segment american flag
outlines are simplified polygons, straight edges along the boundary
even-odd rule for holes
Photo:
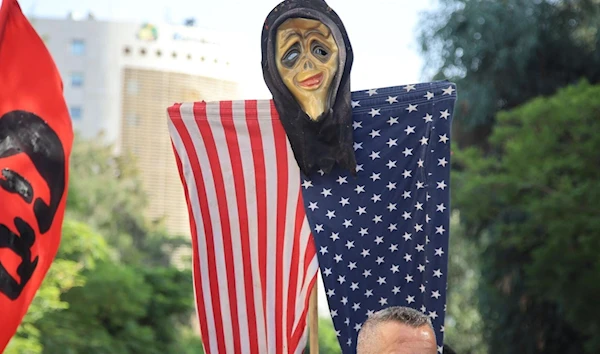
[[[446,296],[449,216],[450,140],[451,121],[456,95],[455,85],[445,81],[356,92],[352,94],[354,139],[354,148],[358,164],[356,177],[339,169],[327,174],[321,172],[302,180],[304,201],[308,219],[314,234],[320,267],[332,316],[343,353],[355,353],[357,335],[361,325],[370,314],[386,307],[399,305],[413,307],[429,315],[433,323],[438,345],[438,352],[442,353]]]
[[[168,109],[168,125],[189,210],[193,249],[193,264],[195,296],[205,353],[301,353],[306,345],[307,335],[306,317],[310,291],[315,283],[318,266],[314,244],[302,202],[300,172],[275,109],[270,100],[256,101],[227,101],[211,103],[192,103],[176,104]]]

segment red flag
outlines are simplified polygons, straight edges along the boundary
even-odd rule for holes
[[[62,82],[51,56],[41,39],[23,14],[16,0],[3,0],[0,10],[0,331],[0,352],[2,352],[22,321],[56,254],[60,240],[68,183],[68,163],[73,137],[72,126],[62,92]]]
[[[299,169],[271,100],[205,103],[186,103],[169,108],[169,129],[188,205],[192,233],[194,282],[196,300],[204,348],[207,354],[226,353],[276,354],[291,353],[302,353],[306,344],[307,332],[306,320],[309,296],[316,281],[318,266],[315,247],[303,205]]]

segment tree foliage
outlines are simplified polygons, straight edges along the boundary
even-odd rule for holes
[[[444,342],[452,347],[457,353],[466,354],[486,354],[488,349],[482,334],[483,330],[483,321],[480,314],[478,297],[481,278],[480,268],[479,249],[465,233],[460,221],[459,212],[454,212],[451,218],[451,233],[449,249],[450,254],[448,269],[448,284],[447,309],[444,332]]]
[[[536,99],[518,108],[500,113],[489,142],[492,149],[486,157],[480,150],[470,148],[455,154],[454,205],[460,209],[466,232],[483,250],[482,272],[486,279],[481,292],[481,309],[491,353],[599,353],[600,343],[597,332],[600,327],[600,308],[597,304],[600,293],[600,217],[598,203],[600,199],[600,172],[598,168],[600,145],[600,87],[583,82],[559,91],[554,97]]]
[[[142,185],[135,158],[129,153],[115,154],[113,146],[103,144],[101,139],[84,141],[76,137],[71,158],[71,174],[67,204],[67,215],[91,226],[100,232],[111,246],[117,251],[117,255],[122,262],[130,264],[143,263],[147,265],[158,265],[167,266],[171,263],[170,252],[181,245],[189,245],[189,240],[179,237],[171,237],[166,231],[160,220],[149,220],[144,213],[147,207],[147,197]]]
[[[191,274],[174,269],[134,267],[125,267],[111,262],[101,264],[92,272],[86,275],[87,280],[85,286],[72,289],[63,298],[71,305],[68,310],[53,313],[43,319],[38,326],[43,334],[44,353],[151,353],[164,353],[179,352],[179,329],[189,321],[190,315]]]
[[[83,223],[72,220],[66,219],[63,225],[62,241],[56,257],[19,328],[17,333],[5,350],[5,354],[34,354],[41,353],[43,348],[40,342],[41,333],[37,324],[45,317],[55,312],[68,309],[70,304],[60,296],[75,287],[82,286],[85,282],[85,278],[82,274],[84,269],[93,269],[98,261],[109,259],[109,248],[104,239]]]
[[[439,0],[440,8],[424,14],[419,34],[429,73],[436,79],[446,78],[458,83],[459,95],[455,114],[453,137],[454,144],[452,196],[453,205],[461,214],[461,227],[454,230],[452,243],[459,240],[464,234],[473,245],[480,262],[472,262],[472,269],[481,274],[475,303],[480,308],[485,338],[491,353],[579,353],[600,351],[596,339],[589,335],[598,328],[598,323],[589,317],[598,317],[593,298],[598,295],[597,282],[598,225],[591,214],[598,188],[593,182],[597,175],[596,139],[588,135],[598,127],[597,90],[579,82],[582,78],[593,84],[600,83],[600,0]],[[454,346],[461,345],[452,338],[471,338],[464,326],[466,308],[453,306],[465,299],[454,298],[452,272],[457,270],[455,260],[462,257],[463,249],[454,247],[450,259],[449,320],[456,319],[457,328],[448,328],[448,340]],[[481,149],[457,149],[476,145]]]
[[[145,354],[160,353],[203,353],[200,339],[191,332],[190,321],[194,308],[191,271],[179,270],[171,266],[171,251],[174,247],[190,243],[186,240],[169,235],[159,221],[148,220],[145,216],[146,196],[143,190],[132,158],[126,155],[116,156],[112,148],[96,142],[76,139],[71,157],[71,171],[67,209],[59,251],[18,332],[7,348],[6,354],[77,353]]]
[[[332,319],[328,317],[323,317],[319,319],[319,353],[328,354],[342,354],[341,349],[336,332],[333,323]]]
[[[513,108],[537,96],[553,94],[557,89],[586,78],[593,83],[600,81],[600,0],[439,0],[440,8],[425,14],[419,34],[422,49],[430,73],[437,78],[447,78],[456,82],[460,92],[455,113],[458,141],[462,144],[483,144],[492,126],[496,112]]]
[[[329,317],[320,317],[318,321],[319,353],[322,354],[342,354],[340,346],[333,323],[332,319]],[[304,352],[309,354],[310,350],[310,345],[307,344],[306,348]]]

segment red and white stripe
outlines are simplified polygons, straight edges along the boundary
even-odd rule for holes
[[[307,339],[306,318],[310,291],[315,284],[318,267],[315,248],[302,201],[299,170],[272,101],[226,101],[211,103],[185,103],[169,107],[169,129],[189,210],[193,249],[194,290],[205,352],[211,354],[258,353],[262,354],[289,353],[302,353]]]

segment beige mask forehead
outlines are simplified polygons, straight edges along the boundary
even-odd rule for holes
[[[301,18],[290,18],[278,27],[277,32],[277,44],[279,48],[284,48],[296,36],[305,38],[312,34],[320,35],[325,38],[330,38],[331,32],[329,28],[321,22],[316,20]]]

